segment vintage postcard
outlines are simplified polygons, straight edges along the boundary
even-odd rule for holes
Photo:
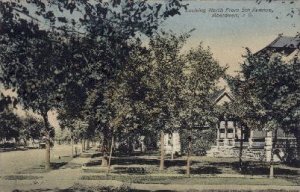
[[[87,191],[217,191],[223,192],[238,191],[285,191],[300,192],[300,1],[296,0],[1,0],[0,5],[0,192]]]

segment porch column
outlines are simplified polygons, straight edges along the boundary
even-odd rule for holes
[[[229,143],[228,140],[227,134],[228,122],[229,121],[225,120],[225,126],[224,139],[224,146],[228,146]]]
[[[220,143],[220,123],[219,121],[216,125],[217,131],[217,135],[216,144],[219,149],[220,144],[219,141]]]
[[[250,135],[248,141],[249,144],[248,147],[251,148],[253,147],[253,130],[250,130]]]
[[[233,146],[235,146],[235,142],[236,132],[236,123],[234,120],[233,124],[234,128],[233,129],[233,135],[232,142]]]
[[[265,153],[266,161],[269,162],[270,162],[271,158],[271,153],[273,141],[273,132],[271,131],[267,131],[267,132],[265,140],[265,149],[266,155]]]

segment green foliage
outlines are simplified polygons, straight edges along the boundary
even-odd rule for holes
[[[296,138],[297,144],[297,153],[299,158],[300,150],[300,141],[299,137],[300,133],[299,124],[300,118],[299,107],[300,101],[299,97],[300,93],[299,68],[299,60],[296,58],[289,62],[283,60],[283,55],[279,53],[269,52],[260,52],[253,55],[247,48],[246,61],[241,65],[242,69],[238,76],[228,78],[229,85],[230,85],[235,96],[236,100],[232,106],[232,111],[235,111],[235,115],[240,119],[243,126],[246,126],[251,129],[263,129],[269,131],[273,131],[274,135],[273,147],[274,149],[277,138],[277,131],[280,127],[285,133],[293,133]],[[290,155],[295,152],[290,153],[288,147],[286,150],[286,155],[293,159],[296,155]]]
[[[177,36],[172,33],[161,32],[161,33],[154,36],[150,39],[149,48],[151,52],[153,59],[148,78],[148,85],[149,89],[146,102],[148,106],[148,110],[153,128],[162,131],[170,132],[175,129],[180,127],[180,120],[179,115],[183,99],[181,94],[183,87],[185,61],[183,56],[180,52],[190,34],[184,34]]]
[[[9,41],[6,43],[2,43],[0,48],[1,50],[1,81],[5,86],[7,88],[15,88],[21,104],[23,105],[25,109],[30,109],[44,116],[47,116],[47,112],[57,107],[61,97],[60,84],[56,84],[59,77],[57,73],[58,70],[63,67],[63,62],[60,60],[61,46],[48,35],[37,37],[28,38],[24,37],[10,37],[6,34],[2,34],[1,39],[3,41]]]
[[[0,138],[9,140],[10,139],[15,138],[17,141],[22,139],[26,141],[27,140],[31,138],[32,139],[37,139],[41,138],[41,131],[43,127],[44,126],[42,122],[33,117],[29,116],[24,117],[20,117],[14,113],[14,110],[16,106],[16,100],[8,96],[6,97],[2,95],[0,98],[1,107],[0,114]]]
[[[202,156],[206,154],[206,151],[210,149],[212,145],[214,145],[217,137],[216,133],[216,129],[212,128],[205,130],[198,131],[200,130],[192,130],[192,154]],[[186,130],[182,130],[180,133],[180,141],[182,152],[182,153],[186,154],[187,153],[188,145],[188,137],[190,136],[190,132]]]
[[[15,114],[12,112],[4,112],[0,114],[0,139],[5,139],[9,140],[13,138],[15,138],[17,141],[20,135],[19,130],[22,125],[20,118]]]
[[[60,114],[65,121],[60,123],[71,126],[73,118],[81,116],[82,106],[87,96],[83,93],[88,93],[87,105],[86,110],[96,107],[96,112],[90,113],[87,121],[91,121],[92,114],[99,118],[89,123],[95,125],[99,124],[98,128],[104,127],[102,123],[106,124],[106,129],[110,127],[120,127],[120,123],[126,113],[129,105],[123,105],[128,89],[122,82],[129,71],[126,67],[133,69],[131,65],[126,66],[130,54],[134,54],[130,39],[138,33],[143,33],[150,36],[164,19],[177,14],[184,5],[176,0],[163,4],[156,3],[150,4],[144,1],[110,1],[106,2],[94,1],[53,1],[46,3],[42,1],[30,1],[22,2],[16,1],[0,2],[1,41],[1,82],[8,88],[15,88],[22,104],[26,109],[30,109],[42,115],[45,121],[46,130],[48,126],[47,112],[53,109],[61,108]],[[133,82],[139,83],[140,77],[135,73],[127,80]],[[140,97],[135,90],[130,92],[130,97]],[[94,96],[99,93],[99,98]],[[135,110],[137,107],[129,107]],[[119,110],[121,106],[125,110]],[[63,12],[65,16],[61,16]],[[103,110],[111,113],[103,112]]]
[[[183,109],[182,118],[187,129],[202,128],[208,125],[213,124],[218,120],[218,118],[214,110],[214,102],[211,98],[212,93],[216,90],[218,81],[224,74],[226,68],[221,67],[214,59],[209,49],[203,48],[201,44],[195,49],[191,49],[186,56],[187,59],[185,75],[185,83],[183,93],[184,102]]]
[[[20,129],[20,138],[23,139],[27,140],[30,139],[40,139],[43,134],[42,129],[43,131],[44,123],[40,120],[30,116],[28,116],[22,119],[22,125]]]
[[[253,128],[271,130],[282,128],[287,132],[292,131],[299,120],[298,110],[300,101],[298,96],[299,94],[299,80],[298,73],[296,69],[297,64],[289,64],[283,61],[280,54],[273,54],[269,55],[264,53],[257,54],[253,54],[247,49],[246,61],[242,65],[242,69],[240,75],[233,78],[229,78],[229,82],[234,94],[237,98],[236,110],[238,111],[238,115],[244,120],[248,127]]]
[[[9,139],[15,138],[17,141],[20,135],[19,131],[22,125],[21,119],[13,112],[14,106],[14,100],[10,97],[9,96],[5,97],[1,92],[0,101],[0,137],[1,141],[3,139],[11,140]]]

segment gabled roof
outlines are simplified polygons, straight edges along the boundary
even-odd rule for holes
[[[235,100],[233,98],[233,97],[228,89],[224,88],[222,89],[217,91],[212,95],[212,99],[216,105],[217,103],[218,105],[219,100],[220,101],[225,97],[226,97],[231,101]]]
[[[214,92],[211,96],[211,99],[214,101],[216,101],[225,90],[225,88],[218,90]]]
[[[279,35],[274,41],[270,43],[267,47],[272,48],[286,48],[299,49],[300,43],[300,37],[292,37]]]
[[[281,33],[277,38],[264,48],[256,53],[265,53],[269,51],[270,51],[273,53],[280,53],[286,55],[284,56],[288,56],[296,52],[300,49],[300,36],[290,37],[292,36],[283,36]]]

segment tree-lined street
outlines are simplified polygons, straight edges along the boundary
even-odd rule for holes
[[[178,184],[194,186],[194,190],[199,190],[199,184],[210,185],[240,184],[244,186],[270,185],[272,190],[277,186],[294,190],[299,184],[300,137],[299,133],[300,117],[300,75],[299,61],[300,35],[288,36],[280,35],[268,45],[254,53],[247,47],[238,71],[228,74],[229,65],[225,65],[214,55],[214,51],[201,40],[191,43],[196,28],[173,31],[164,24],[185,13],[189,15],[187,2],[180,0],[152,1],[138,0],[63,0],[55,1],[33,0],[21,1],[20,0],[0,1],[0,149],[0,180],[9,190],[13,190],[14,181],[22,183],[14,187],[32,190],[52,190],[91,191],[132,191],[141,189],[140,184],[162,188],[162,184],[171,185],[166,189],[175,190]],[[35,142],[41,150],[31,146],[29,142]],[[114,188],[109,187],[104,181],[111,182]],[[259,6],[262,2],[257,0],[254,5]],[[229,44],[223,52],[227,55]],[[93,185],[101,180],[102,185]],[[220,40],[220,48],[225,43]],[[265,1],[270,5],[273,1]]]

